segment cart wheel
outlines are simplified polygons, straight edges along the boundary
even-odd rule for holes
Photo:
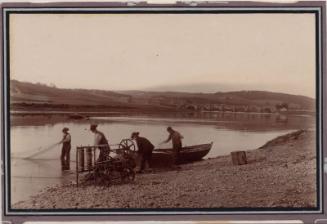
[[[133,169],[129,168],[124,168],[122,172],[121,173],[121,179],[123,183],[129,183],[134,181],[135,177],[135,173]]]
[[[112,170],[111,164],[112,158],[112,157],[108,156],[109,160],[98,162],[96,166],[95,165],[95,170],[94,174],[96,179],[96,182],[94,182],[98,185],[102,185],[109,186],[111,182]]]
[[[121,140],[121,141],[118,148],[123,150],[126,151],[136,151],[136,147],[134,143],[131,139],[125,139]]]
[[[103,184],[108,187],[111,185],[112,181],[112,176],[113,172],[111,167],[109,166],[108,165],[104,171],[103,180]]]

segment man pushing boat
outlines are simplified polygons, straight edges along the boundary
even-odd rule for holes
[[[162,142],[163,145],[163,143],[167,143],[171,140],[172,141],[173,149],[174,160],[174,164],[178,164],[179,160],[179,157],[180,151],[182,147],[182,141],[183,137],[179,132],[175,130],[171,127],[168,127],[167,130],[169,134],[168,139]]]
[[[150,165],[148,166],[151,167],[151,159],[154,146],[147,138],[139,136],[139,132],[133,132],[131,136],[132,139],[136,141],[138,148],[138,153],[141,157],[141,164],[140,169],[138,172],[138,173],[142,173],[145,168],[146,162]]]

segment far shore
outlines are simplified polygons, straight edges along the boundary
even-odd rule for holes
[[[68,208],[72,209],[93,208],[115,209],[142,208],[146,209],[161,208],[217,208],[221,209],[230,208],[283,208],[315,209],[317,204],[316,173],[316,147],[315,132],[311,130],[300,130],[275,138],[258,149],[246,151],[248,164],[236,166],[232,164],[230,156],[221,156],[192,163],[181,165],[180,169],[153,170],[146,173],[137,175],[134,183],[126,184],[116,184],[109,186],[95,186],[87,183],[77,188],[74,179],[70,184],[48,187],[28,200],[19,202],[12,205],[12,209],[57,209]]]
[[[315,116],[315,111],[307,110],[293,110],[285,112],[266,112],[244,111],[234,111],[204,110],[180,110],[173,108],[165,108],[159,107],[151,108],[153,107],[141,108],[117,107],[106,107],[102,108],[98,106],[75,107],[63,108],[65,107],[45,108],[11,108],[10,113],[13,116],[41,115],[76,115],[76,114],[87,117],[90,116],[106,116],[114,114],[160,114],[183,113],[214,113],[237,114],[247,114],[270,115],[274,115],[278,114],[285,115],[300,115]]]

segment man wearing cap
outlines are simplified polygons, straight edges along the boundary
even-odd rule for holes
[[[102,145],[99,147],[100,151],[99,157],[97,161],[100,162],[106,160],[109,155],[110,149],[108,142],[108,141],[103,133],[97,130],[97,125],[95,124],[91,124],[90,129],[95,135],[95,140],[94,144],[95,146]]]
[[[182,147],[182,141],[183,137],[179,132],[175,131],[172,127],[168,127],[167,130],[169,134],[168,139],[162,142],[163,143],[168,143],[171,139],[173,147],[174,161],[175,164],[178,164],[180,151]]]
[[[148,139],[139,136],[139,132],[133,132],[131,136],[132,139],[136,141],[138,148],[138,153],[141,157],[141,166],[139,171],[138,172],[138,173],[142,173],[145,167],[146,162],[148,162],[149,166],[150,166],[151,159],[154,146]]]
[[[63,139],[58,143],[63,145],[62,146],[61,159],[62,170],[69,170],[70,168],[70,158],[71,140],[71,135],[67,132],[70,130],[66,127],[65,126],[62,130],[63,134]]]

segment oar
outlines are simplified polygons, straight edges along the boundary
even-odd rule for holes
[[[26,157],[23,157],[23,159],[29,159],[41,154],[44,153],[49,150],[53,148],[59,144],[60,143],[57,143],[53,144],[41,150],[30,155]]]

